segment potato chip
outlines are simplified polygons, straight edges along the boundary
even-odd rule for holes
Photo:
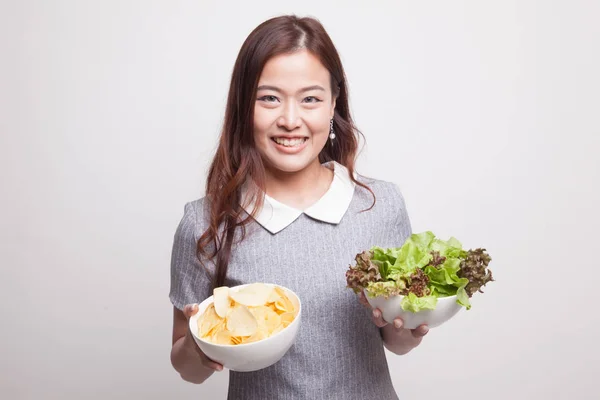
[[[293,295],[288,295],[287,297],[292,305],[294,309],[293,311],[294,317],[298,314],[300,307],[299,301],[297,297]]]
[[[226,345],[233,344],[232,337],[231,333],[229,331],[225,330],[221,330],[213,337],[213,341],[218,344]]]
[[[225,318],[231,309],[231,303],[229,295],[229,291],[230,291],[228,287],[218,287],[213,290],[214,307],[217,315],[222,318]]]
[[[292,312],[287,312],[289,313],[284,313],[280,315],[281,321],[283,323],[287,323],[287,324],[291,323],[294,319],[295,318],[295,314]]]
[[[281,296],[280,292],[277,290],[280,288],[275,287],[273,291],[271,293],[266,303],[267,304],[275,303]]]
[[[253,335],[256,331],[258,326],[257,321],[253,314],[248,309],[244,304],[237,304],[233,308],[228,316],[226,325],[228,332],[229,330],[233,336],[248,336]]]
[[[284,329],[293,322],[299,310],[299,303],[295,296],[280,288],[260,283],[254,283],[237,291],[231,290],[225,286],[217,288],[213,291],[213,301],[198,319],[198,332],[200,337],[217,344],[226,345],[236,345],[256,342],[270,337]]]
[[[212,341],[213,338],[214,339],[217,334],[221,331],[226,330],[225,325],[227,320],[223,319],[213,327],[206,335],[206,337],[210,337]]]
[[[241,344],[243,340],[243,337],[239,336],[231,336],[231,340],[233,344]]]
[[[282,288],[276,287],[273,289],[277,296],[271,296],[270,299],[275,299],[273,305],[274,303],[275,308],[278,313],[293,312],[299,308],[299,307],[294,304],[289,298],[287,293]]]
[[[277,293],[278,297],[287,297],[287,295],[283,289],[279,287],[275,286],[277,287],[274,287],[274,291]]]
[[[243,340],[243,343],[250,343],[258,341],[264,339],[268,337],[268,335],[265,331],[257,330],[257,332],[253,335],[248,337]]]
[[[270,314],[266,322],[268,332],[271,333],[282,323],[281,317],[277,313],[274,313]]]
[[[257,306],[264,305],[270,297],[272,292],[273,292],[273,288],[261,283],[254,283],[256,284],[251,284],[237,291],[230,291],[230,297],[237,303],[247,306]]]
[[[207,307],[207,310],[203,314],[198,320],[199,336],[202,337],[206,336],[222,319],[216,314],[213,303]]]
[[[290,300],[286,297],[281,297],[281,298],[277,300],[274,304],[275,304],[275,308],[283,313],[294,312],[294,307]]]
[[[254,315],[257,321],[259,330],[266,330],[268,334],[273,331],[281,322],[281,318],[274,310],[269,307],[263,306],[249,308],[250,312]]]

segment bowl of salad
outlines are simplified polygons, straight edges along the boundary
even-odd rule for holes
[[[423,324],[427,324],[430,328],[438,326],[452,318],[463,308],[469,310],[471,306],[471,297],[489,282],[494,280],[489,265],[491,258],[485,249],[464,250],[461,243],[453,237],[446,241],[439,239],[431,231],[417,234],[412,234],[400,248],[383,248],[375,246],[356,255],[355,265],[350,265],[346,273],[347,286],[359,295],[362,291],[372,307],[380,309],[384,320],[389,323],[399,317],[404,321],[404,328],[414,329]]]

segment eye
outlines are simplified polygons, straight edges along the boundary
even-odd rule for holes
[[[276,96],[270,95],[265,95],[267,96],[263,96],[258,99],[260,101],[271,102],[275,102],[273,101],[278,100]]]
[[[304,99],[304,100],[309,103],[314,103],[321,102],[321,100],[317,98],[312,96],[309,96]]]

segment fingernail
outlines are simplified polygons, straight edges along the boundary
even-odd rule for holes
[[[402,323],[400,321],[396,320],[394,322],[394,327],[398,329],[402,327]]]
[[[429,330],[429,329],[428,327],[424,327],[423,329],[422,327],[422,331],[423,335],[427,334]]]
[[[373,313],[373,315],[375,318],[379,318],[379,312],[376,310],[374,310]]]

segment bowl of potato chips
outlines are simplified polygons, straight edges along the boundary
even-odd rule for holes
[[[253,371],[265,368],[279,361],[294,343],[300,325],[301,303],[297,295],[292,291],[279,285],[263,283],[253,283],[231,287],[224,286],[215,288],[212,295],[199,304],[198,311],[189,321],[189,327],[195,341],[203,353],[213,360],[234,371]]]

